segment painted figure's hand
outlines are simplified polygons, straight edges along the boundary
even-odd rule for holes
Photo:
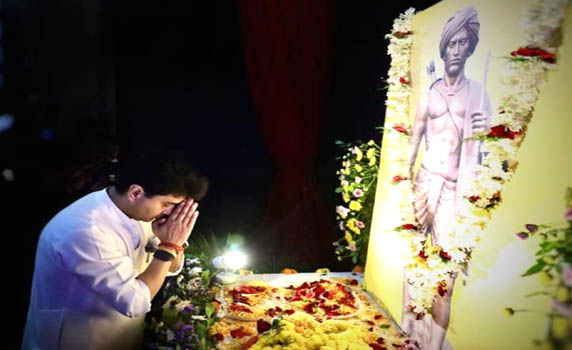
[[[159,238],[161,242],[167,242],[174,243],[181,246],[187,241],[196,222],[199,213],[197,209],[198,204],[191,199],[187,199],[177,205],[168,217],[153,221],[152,228],[155,235]]]
[[[473,133],[481,133],[485,131],[486,131],[487,125],[487,118],[486,111],[482,110],[477,110],[471,114],[471,121],[472,129]]]
[[[405,340],[405,345],[404,349],[409,350],[420,350],[421,348],[419,345],[418,341],[410,338],[409,338]]]

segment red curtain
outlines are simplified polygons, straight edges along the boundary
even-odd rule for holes
[[[321,130],[326,109],[326,100],[330,85],[333,46],[334,2],[330,0],[238,0],[238,5],[246,65],[255,112],[266,148],[276,167],[277,172],[269,194],[261,240],[267,253],[274,254],[290,254],[308,263],[320,263],[332,255],[331,208],[326,208],[319,192],[313,172],[321,137]]]

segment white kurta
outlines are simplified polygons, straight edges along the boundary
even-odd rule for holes
[[[146,269],[151,260],[151,254],[144,251],[148,243],[156,243],[157,238],[153,235],[150,224],[130,219],[112,202],[105,189],[85,196],[61,211],[47,224],[40,236],[36,256],[30,303],[22,349],[130,349],[139,348],[142,338],[144,316],[151,308],[151,293],[146,284],[135,278]]]

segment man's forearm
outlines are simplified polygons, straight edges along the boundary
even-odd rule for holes
[[[153,299],[156,295],[160,289],[173,262],[164,261],[154,258],[150,264],[144,272],[136,278],[144,282],[149,288],[151,292],[151,298]]]

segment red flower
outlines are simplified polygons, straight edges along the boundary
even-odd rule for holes
[[[515,57],[519,56],[530,57],[538,57],[544,61],[550,63],[555,63],[556,59],[556,58],[555,54],[551,53],[548,52],[538,48],[534,48],[522,47],[524,48],[519,48],[518,50],[511,52],[511,56]]]
[[[348,283],[353,286],[356,286],[360,283],[355,279],[353,279]]]
[[[257,322],[257,329],[258,333],[263,333],[271,329],[271,324],[268,322],[262,319],[258,319]]]
[[[409,82],[406,78],[403,77],[400,77],[399,80],[400,83],[405,85],[409,85],[410,84],[410,80]]]
[[[471,203],[473,203],[477,202],[480,198],[480,196],[474,195],[469,197],[468,198]]]
[[[239,329],[231,330],[230,334],[232,338],[236,339],[237,338],[241,338],[247,335],[246,334],[242,329],[243,328],[237,328]]]
[[[233,303],[230,308],[233,311],[237,311],[241,312],[252,313],[252,312],[248,307],[236,304]]]
[[[310,314],[311,314],[315,313],[314,308],[314,303],[309,303],[305,305],[303,309],[304,309],[304,311]]]
[[[491,127],[490,132],[486,135],[489,137],[507,138],[513,140],[514,140],[516,136],[522,134],[522,130],[514,131],[511,130],[505,126],[501,124],[493,127]]]
[[[378,320],[382,318],[382,315],[378,314],[377,313],[374,317],[375,320]]]
[[[407,178],[406,177],[402,177],[398,175],[396,176],[394,176],[392,180],[394,181],[392,182],[398,183],[402,181],[407,180]]]
[[[213,335],[213,337],[216,341],[220,341],[224,340],[224,336],[220,333],[217,333]]]
[[[437,290],[439,295],[442,297],[447,293],[447,288],[445,283],[443,282],[441,282],[438,286]]]
[[[398,227],[398,230],[416,230],[419,228],[416,225],[412,224],[403,224],[402,226]]]
[[[377,340],[378,345],[379,344],[383,344],[385,341],[385,339],[381,337],[380,336]]]
[[[400,38],[413,34],[413,32],[411,31],[400,31],[396,32],[393,32],[392,34],[397,37]]]
[[[450,260],[452,258],[446,251],[442,250],[441,250],[439,254],[441,258],[442,258],[446,260]]]
[[[387,348],[378,344],[374,343],[369,343],[371,344],[367,344],[372,348],[370,349],[377,350],[386,350]]]
[[[421,251],[420,249],[418,256],[424,260],[426,260],[428,257],[423,249]]]
[[[408,130],[402,126],[394,126],[393,129],[397,130],[397,131],[402,133],[408,135]]]
[[[283,312],[288,315],[290,315],[296,312],[294,311],[296,310],[290,309],[286,310]]]

